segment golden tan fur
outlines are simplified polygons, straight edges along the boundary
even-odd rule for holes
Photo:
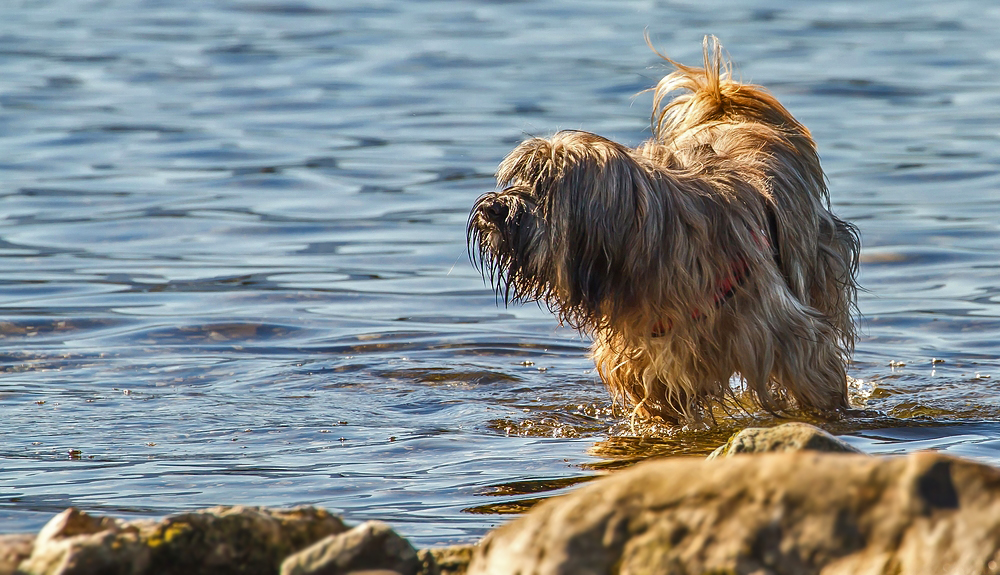
[[[846,368],[856,335],[851,315],[855,305],[859,243],[856,228],[830,213],[828,193],[816,149],[807,129],[794,119],[776,99],[760,87],[734,82],[714,38],[706,38],[704,69],[680,65],[654,89],[653,138],[633,150],[588,132],[563,131],[548,139],[533,138],[519,145],[501,164],[496,177],[501,188],[478,199],[469,222],[470,248],[506,301],[544,301],[560,319],[593,335],[596,369],[615,399],[631,405],[636,416],[659,416],[674,422],[700,421],[708,415],[708,407],[732,393],[731,377],[738,374],[751,398],[770,412],[794,407],[831,416],[846,405]]]

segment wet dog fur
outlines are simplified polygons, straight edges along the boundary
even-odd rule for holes
[[[477,199],[468,226],[470,254],[506,301],[543,301],[560,320],[593,336],[593,356],[599,373],[615,401],[631,407],[633,417],[660,417],[674,424],[711,420],[713,409],[738,393],[772,414],[797,409],[832,418],[848,406],[846,368],[854,346],[859,239],[856,228],[830,212],[828,191],[815,145],[808,131],[764,88],[735,81],[716,38],[707,37],[703,69],[670,62],[676,69],[654,87],[653,137],[634,149],[585,131],[561,131],[548,139],[532,138],[519,145],[502,161],[497,173],[498,189]]]

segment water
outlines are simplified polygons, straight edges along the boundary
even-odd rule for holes
[[[0,9],[0,531],[31,531],[68,504],[125,517],[151,517],[218,504],[320,505],[357,520],[384,519],[420,545],[472,541],[540,498],[650,456],[706,453],[747,420],[724,422],[716,430],[630,438],[587,360],[587,342],[535,306],[503,308],[467,261],[464,227],[474,198],[491,188],[498,161],[524,136],[580,127],[634,145],[648,137],[649,88],[666,71],[641,38],[647,28],[657,47],[683,62],[698,63],[703,33],[718,34],[744,79],[767,85],[814,133],[829,177],[836,211],[859,225],[864,239],[862,332],[852,373],[858,405],[882,413],[831,427],[868,452],[893,453],[932,448],[1000,464],[1000,64],[1000,8],[990,1],[760,2],[740,9],[723,2],[443,2],[11,0]]]

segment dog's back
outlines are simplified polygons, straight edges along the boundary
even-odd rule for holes
[[[850,349],[855,338],[855,327],[851,317],[856,296],[856,281],[860,243],[857,228],[830,213],[828,191],[815,144],[807,128],[795,119],[779,101],[762,87],[733,81],[730,64],[723,58],[722,47],[714,36],[706,36],[704,44],[704,68],[686,66],[664,57],[677,68],[661,80],[654,89],[654,107],[651,122],[654,137],[639,147],[637,152],[667,169],[699,172],[731,165],[745,173],[748,165],[758,166],[761,177],[757,179],[760,195],[769,202],[767,229],[776,260],[790,289],[800,301],[821,311],[837,329],[845,346]]]
[[[740,83],[732,79],[731,65],[723,58],[722,47],[714,36],[706,36],[704,46],[705,68],[686,66],[662,56],[678,69],[663,78],[653,90],[654,98],[652,125],[655,142],[680,150],[690,145],[689,139],[701,140],[700,133],[708,129],[744,124],[752,124],[768,126],[784,135],[803,157],[816,156],[815,147],[808,129],[794,118],[774,96],[761,86]],[[817,164],[811,172],[822,183],[822,173]]]

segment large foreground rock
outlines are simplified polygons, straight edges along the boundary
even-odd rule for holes
[[[875,575],[987,574],[1000,572],[1000,470],[927,452],[899,458],[874,458],[862,455],[824,454],[805,451],[716,459],[677,458],[647,462],[588,485],[568,495],[543,502],[525,516],[487,535],[475,553],[468,574],[620,574]]]

